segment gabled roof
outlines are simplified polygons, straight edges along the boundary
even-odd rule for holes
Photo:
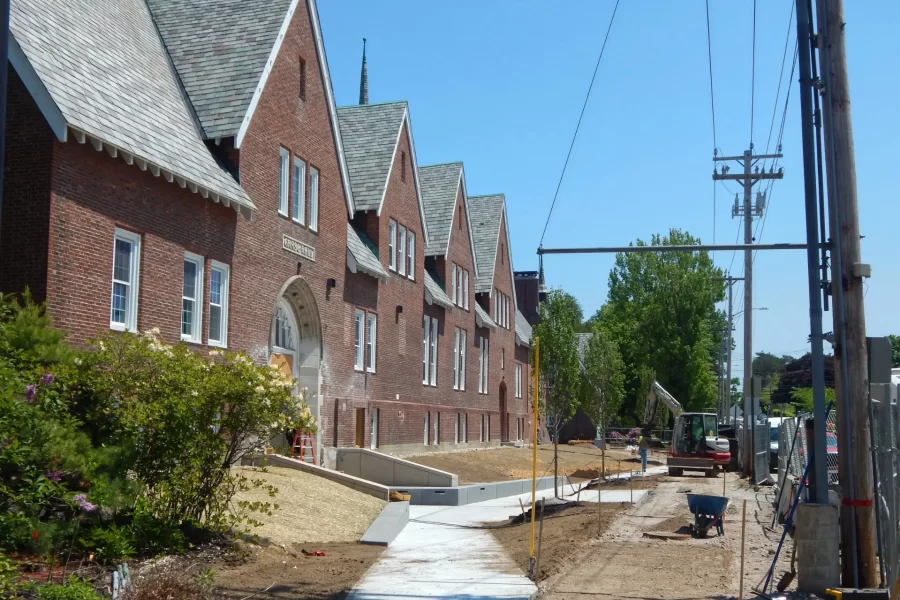
[[[455,217],[455,208],[459,190],[462,184],[463,166],[461,162],[419,167],[420,180],[425,214],[431,236],[425,254],[429,256],[446,255],[449,243],[451,230]]]
[[[424,272],[424,289],[425,299],[428,304],[434,304],[442,307],[448,310],[452,310],[454,306],[451,300],[429,272],[426,268]]]
[[[161,36],[197,115],[206,138],[229,137],[237,134],[278,36],[292,0],[147,0]]]
[[[388,275],[378,258],[362,239],[357,231],[353,228],[351,224],[347,222],[347,262],[348,268],[352,273],[362,272],[382,281],[388,280]]]
[[[383,201],[396,149],[407,112],[406,102],[392,102],[392,103],[339,107],[337,111],[344,152],[347,161],[354,202],[356,210],[379,210]]]
[[[532,327],[524,316],[517,308],[515,316],[515,335],[517,344],[523,346],[529,346],[533,335]],[[581,351],[580,346],[579,348],[579,354]]]
[[[483,196],[469,196],[468,202],[474,242],[475,258],[478,274],[476,278],[475,293],[492,293],[494,269],[499,243],[500,228],[504,209],[504,194]]]
[[[183,94],[144,0],[120,0],[101,2],[94,0],[14,0],[11,7],[10,59],[50,123],[61,115],[64,125],[61,130],[53,129],[63,141],[69,129],[78,142],[90,141],[92,145],[141,168],[231,206],[249,217],[255,206],[238,184],[216,161],[200,137],[194,115]]]

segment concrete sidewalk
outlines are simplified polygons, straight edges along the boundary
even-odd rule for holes
[[[531,494],[524,494],[469,505],[448,507],[430,506],[409,506],[410,522],[349,594],[348,600],[411,600],[433,598],[473,600],[494,598],[528,600],[536,594],[537,589],[489,532],[479,526],[484,523],[501,522],[521,512],[519,500],[530,505]],[[630,491],[626,490],[605,491],[602,495],[602,502],[628,502]],[[582,500],[596,502],[597,493],[582,492]],[[537,492],[537,498],[553,497],[553,489]],[[646,490],[635,490],[634,497],[636,503],[646,495]],[[564,494],[570,493],[573,489],[566,484]]]

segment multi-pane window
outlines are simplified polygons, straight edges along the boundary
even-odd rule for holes
[[[358,371],[363,371],[364,351],[364,329],[365,315],[364,311],[358,309],[355,311],[354,330],[354,369]]]
[[[388,265],[390,270],[396,270],[396,241],[397,223],[391,219],[389,222],[388,245],[388,252],[389,260]]]
[[[316,168],[310,167],[310,171],[309,220],[309,229],[312,231],[318,231],[319,204],[319,172]]]
[[[208,341],[209,345],[227,347],[228,303],[228,295],[230,272],[230,266],[211,260],[210,267],[209,324]]]
[[[514,390],[515,398],[522,398],[522,365],[518,363],[515,366],[515,383]]]
[[[463,288],[463,306],[465,310],[469,311],[469,295],[468,291],[469,287],[469,271],[464,271]]]
[[[293,201],[292,212],[293,220],[301,225],[305,224],[305,214],[306,210],[305,203],[306,163],[300,159],[295,157],[293,168]]]
[[[429,443],[429,415],[430,413],[426,411],[424,415],[424,431],[423,442],[426,447]]]
[[[407,235],[407,272],[409,279],[415,279],[415,232],[409,231]]]
[[[204,259],[200,256],[187,252],[184,257],[182,307],[181,338],[186,341],[201,342],[201,322],[203,293],[202,288]]]
[[[451,298],[452,302],[457,306],[468,310],[469,306],[468,290],[469,288],[469,272],[462,267],[452,262],[451,273],[451,287],[452,291]]]
[[[466,382],[465,371],[466,373],[466,340],[467,334],[466,330],[455,328],[454,349],[454,379],[453,388],[459,390],[465,390]]]
[[[437,345],[438,329],[438,320],[425,315],[423,318],[423,384],[426,385],[436,386]]]
[[[288,196],[289,184],[290,162],[290,154],[288,150],[281,147],[279,161],[279,196],[278,213],[284,216],[288,216]]]
[[[454,263],[452,263],[451,268],[451,288],[452,290],[451,299],[455,305],[456,302],[457,294],[457,265]]]
[[[484,337],[479,337],[479,393],[484,394],[488,394],[489,340]]]
[[[494,318],[498,325],[509,330],[510,324],[510,298],[495,287],[494,310]]]
[[[366,370],[372,374],[376,371],[377,334],[377,315],[368,312],[367,316],[366,339]]]
[[[285,306],[279,305],[276,311],[275,322],[275,336],[274,345],[279,348],[287,350],[296,350],[296,338],[293,329],[292,320],[289,315]]]
[[[140,236],[130,232],[116,229],[114,239],[114,252],[111,299],[110,325],[111,329],[137,331],[137,303],[139,270]]]
[[[464,269],[458,266],[457,273],[457,297],[455,300],[456,306],[463,306],[463,287]]]
[[[398,266],[398,272],[401,276],[406,274],[406,247],[407,229],[401,224],[398,231],[398,258],[397,262]]]
[[[440,412],[435,412],[432,419],[433,429],[433,444],[438,445],[440,442]]]
[[[467,414],[461,412],[462,426],[462,442],[467,443],[468,442],[467,427]]]

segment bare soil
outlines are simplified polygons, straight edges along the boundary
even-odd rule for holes
[[[772,488],[762,488],[758,493],[729,473],[725,491],[731,501],[725,516],[725,536],[702,539],[653,539],[643,536],[644,532],[653,531],[684,532],[693,518],[687,507],[686,492],[722,495],[723,477],[709,478],[703,476],[663,477],[646,500],[626,512],[622,512],[600,538],[594,537],[541,585],[544,595],[553,600],[623,598],[709,599],[736,598],[739,586],[742,501],[747,500],[746,556],[744,582],[744,597],[751,597],[751,587],[759,583],[771,563],[780,532],[774,533],[764,529],[772,522]],[[787,541],[775,570],[776,582],[788,568],[790,545]]]
[[[485,450],[463,450],[403,457],[410,461],[458,475],[460,484],[469,484],[530,478],[532,474],[532,448],[503,447]],[[602,451],[591,445],[559,445],[559,473],[574,478],[588,479],[597,477],[603,463]],[[608,448],[605,461],[606,473],[611,474],[630,470],[640,463],[639,458],[624,450]],[[538,476],[553,475],[553,445],[538,446],[537,469]],[[651,454],[650,461],[662,462],[664,456]]]
[[[245,558],[236,563],[234,559],[221,559],[210,566],[214,572],[214,582],[217,598],[239,600],[252,595],[254,599],[289,599],[342,600],[383,551],[383,547],[350,543],[297,544],[282,550],[280,546],[257,547]],[[310,552],[317,550],[324,552],[326,556],[310,556],[303,554],[303,550]]]

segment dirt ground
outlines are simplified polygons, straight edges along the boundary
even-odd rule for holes
[[[283,550],[280,546],[256,547],[247,558],[239,561],[222,559],[210,566],[214,573],[214,582],[217,598],[239,600],[251,596],[255,599],[282,599],[342,600],[383,551],[383,547],[350,543],[296,544]],[[324,552],[326,556],[308,556],[303,554],[302,549],[311,552],[318,549]]]
[[[541,542],[541,580],[558,573],[561,566],[566,564],[594,540],[605,532],[618,516],[630,508],[629,504],[601,503],[599,510],[596,503],[585,502],[545,517]],[[528,572],[530,560],[529,544],[530,534],[530,519],[524,523],[492,529],[491,533],[503,545],[507,552],[524,572]],[[634,489],[654,489],[658,483],[657,479],[649,477],[645,480],[635,480]],[[601,485],[602,490],[612,489],[621,490],[629,488],[629,483],[623,480],[615,480]],[[566,485],[563,495],[566,500],[574,500],[578,497],[570,495],[570,491]]]
[[[279,488],[275,498],[271,498],[265,490],[259,488],[246,492],[239,492],[235,498],[235,502],[243,500],[267,502],[280,505],[271,516],[254,514],[254,518],[264,523],[263,527],[253,528],[253,533],[276,544],[290,545],[296,543],[313,542],[357,542],[387,503],[373,497],[315,475],[296,470],[269,466],[264,470],[248,467],[237,467],[236,471],[251,479],[260,479]]]
[[[570,555],[541,586],[545,597],[554,600],[571,600],[581,598],[699,599],[718,600],[737,597],[739,582],[742,502],[747,499],[747,525],[744,588],[745,597],[751,596],[750,589],[762,580],[771,562],[781,533],[765,530],[772,520],[772,488],[762,488],[758,493],[728,473],[727,494],[731,501],[725,517],[725,536],[704,539],[664,540],[646,538],[643,533],[653,531],[682,532],[693,518],[687,507],[686,492],[721,495],[723,482],[721,475],[714,479],[701,476],[663,477],[646,500],[618,516],[599,539],[592,539],[576,553]],[[775,570],[776,582],[788,569],[791,545],[787,541]]]
[[[486,450],[463,450],[404,457],[410,461],[458,475],[460,484],[469,484],[530,478],[532,474],[532,448],[503,447]],[[596,477],[602,463],[602,452],[592,445],[559,445],[559,473],[585,479]],[[632,469],[639,460],[629,452],[618,449],[606,450],[606,472],[610,474]],[[553,475],[553,445],[540,445],[538,449],[538,476]],[[652,454],[649,461],[665,462],[662,454]]]

